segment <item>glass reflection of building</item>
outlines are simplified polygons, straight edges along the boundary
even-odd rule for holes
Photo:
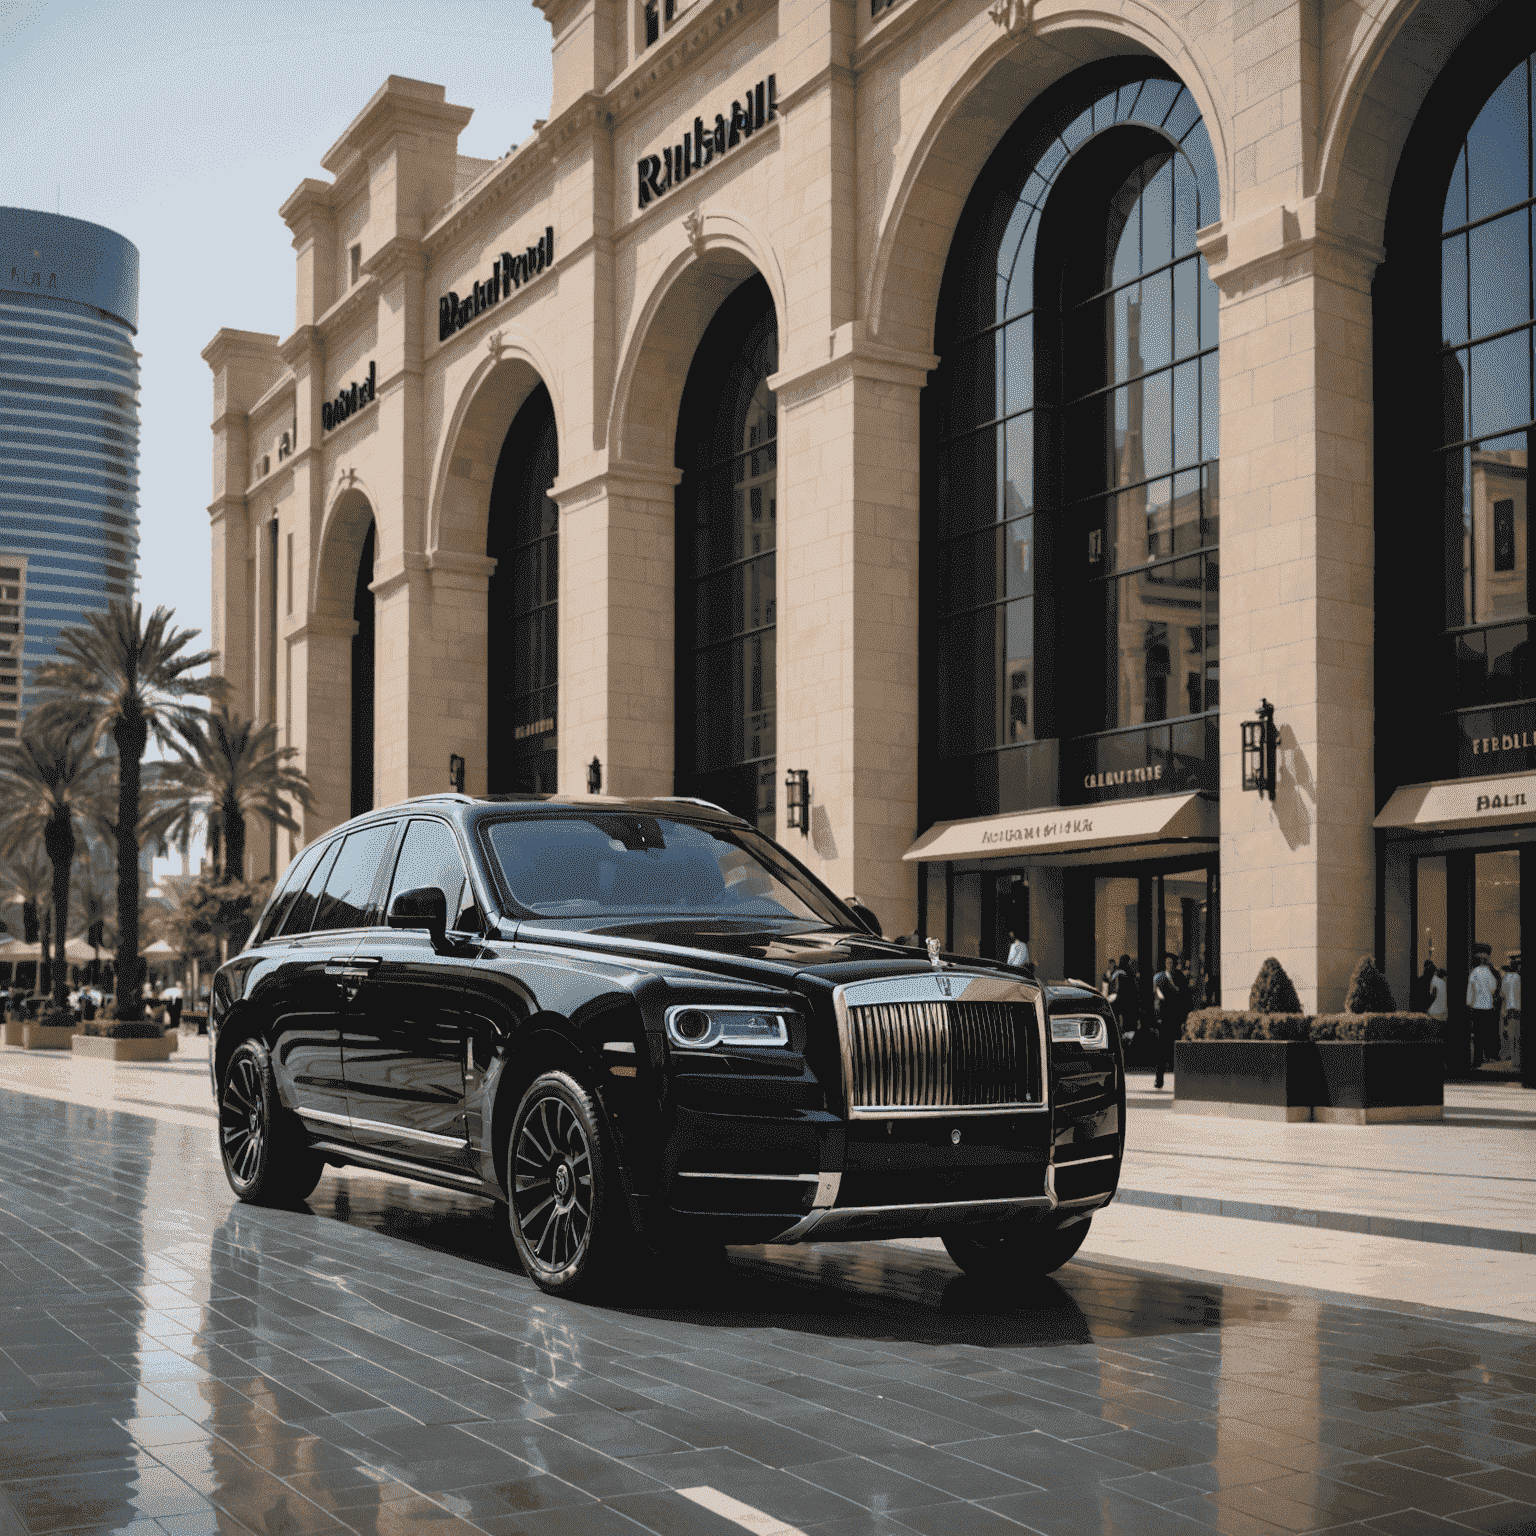
[[[1215,161],[1197,106],[1178,79],[1124,60],[1083,70],[1043,96],[1005,136],[972,194],[950,250],[936,334],[941,363],[924,397],[922,824],[1218,788],[1218,298],[1195,239],[1218,208]],[[1213,987],[1214,847],[1174,864],[1070,873],[1049,904],[1066,908],[1066,965],[1092,975],[1103,951],[1129,952],[1148,987],[1164,944],[1178,944],[1196,983]],[[1021,874],[990,860],[924,872],[925,929],[963,951],[1003,955]],[[1198,917],[1161,889],[1165,877],[1199,885]],[[1100,888],[1108,882],[1132,892],[1124,903]]]
[[[1435,84],[1402,155],[1387,220],[1387,260],[1376,290],[1378,401],[1378,803],[1413,780],[1487,779],[1484,809],[1504,790],[1512,796],[1528,788],[1518,776],[1536,769],[1536,673],[1531,660],[1531,615],[1536,612],[1527,478],[1536,413],[1531,352],[1536,318],[1531,286],[1533,56],[1536,19],[1505,6],[1469,38]],[[1503,972],[1522,952],[1524,931],[1536,932],[1536,852],[1512,818],[1495,816],[1490,825],[1399,830],[1387,819],[1381,896],[1389,975],[1413,979],[1417,1004],[1426,961],[1445,972],[1455,1059],[1467,1049],[1466,978],[1477,950]],[[1488,59],[1521,59],[1490,88]]]

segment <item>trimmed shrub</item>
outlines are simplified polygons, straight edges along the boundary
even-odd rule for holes
[[[1370,955],[1364,955],[1359,960],[1351,976],[1346,993],[1345,1011],[1350,1014],[1396,1014],[1398,1010],[1396,1001],[1388,982]]]
[[[77,1024],[77,1020],[72,1010],[66,1009],[51,1009],[42,1013],[35,1021],[39,1026],[47,1028],[74,1028]]]
[[[81,1027],[83,1033],[97,1037],[115,1039],[158,1039],[163,1037],[165,1030],[162,1024],[150,1019],[134,1021],[118,1021],[114,1016],[106,1015],[84,1023]]]
[[[1283,1013],[1239,1012],[1210,1008],[1191,1013],[1184,1026],[1183,1038],[1190,1040],[1236,1040],[1289,1041],[1309,1039],[1309,1018],[1299,1012]]]
[[[1295,987],[1277,959],[1269,956],[1262,964],[1250,991],[1249,1012],[1261,1014],[1302,1014],[1302,1008]]]
[[[1368,1042],[1438,1042],[1441,1038],[1438,1022],[1427,1015],[1394,1011],[1318,1015],[1311,1022],[1310,1036],[1314,1041]]]

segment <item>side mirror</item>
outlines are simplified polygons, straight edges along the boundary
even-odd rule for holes
[[[399,893],[391,903],[387,916],[387,925],[394,929],[427,930],[435,949],[441,947],[446,943],[447,921],[446,898],[442,890],[436,887],[420,887]]]
[[[846,897],[845,901],[861,924],[874,937],[884,937],[880,921],[875,913],[864,905],[855,897]]]

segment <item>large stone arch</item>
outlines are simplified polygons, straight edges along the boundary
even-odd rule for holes
[[[541,383],[550,391],[561,448],[567,443],[563,405],[556,372],[541,348],[522,331],[503,330],[488,338],[487,352],[464,385],[440,443],[433,471],[427,546],[428,559],[439,567],[445,554],[484,558],[491,484],[506,434],[522,405]]]
[[[1080,9],[1061,0],[1047,0],[1035,10],[1033,29],[1016,35],[998,29],[984,12],[975,31],[971,55],[933,110],[898,141],[893,150],[894,168],[874,231],[862,308],[868,333],[882,344],[925,354],[932,351],[938,295],[951,240],[970,190],[1001,138],[1041,92],[1080,66],[1105,58],[1141,54],[1174,70],[1199,105],[1216,159],[1225,215],[1233,184],[1228,106],[1214,83],[1215,75],[1197,41],[1174,26],[1161,11],[1138,0],[1085,26]]]
[[[1329,60],[1328,79],[1331,87],[1324,109],[1314,193],[1327,209],[1332,229],[1377,250],[1382,246],[1389,198],[1405,143],[1428,93],[1445,65],[1472,30],[1501,7],[1501,0],[1380,0],[1359,16],[1355,28],[1335,45],[1337,56]]]
[[[762,275],[772,295],[781,338],[788,337],[787,285],[775,251],[750,222],[734,212],[704,212],[691,235],[681,222],[674,227],[666,246],[655,260],[655,273],[644,301],[638,304],[621,352],[607,434],[610,461],[670,469],[674,462],[678,412],[688,371],[704,331],[725,297],[749,277]]]

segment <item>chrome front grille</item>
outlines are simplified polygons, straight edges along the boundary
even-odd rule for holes
[[[856,1118],[908,1115],[992,1112],[1040,1103],[1029,1039],[1038,1025],[1034,1009],[1027,1004],[991,1001],[909,1001],[848,1006],[844,1019],[844,1061],[850,1114]]]

